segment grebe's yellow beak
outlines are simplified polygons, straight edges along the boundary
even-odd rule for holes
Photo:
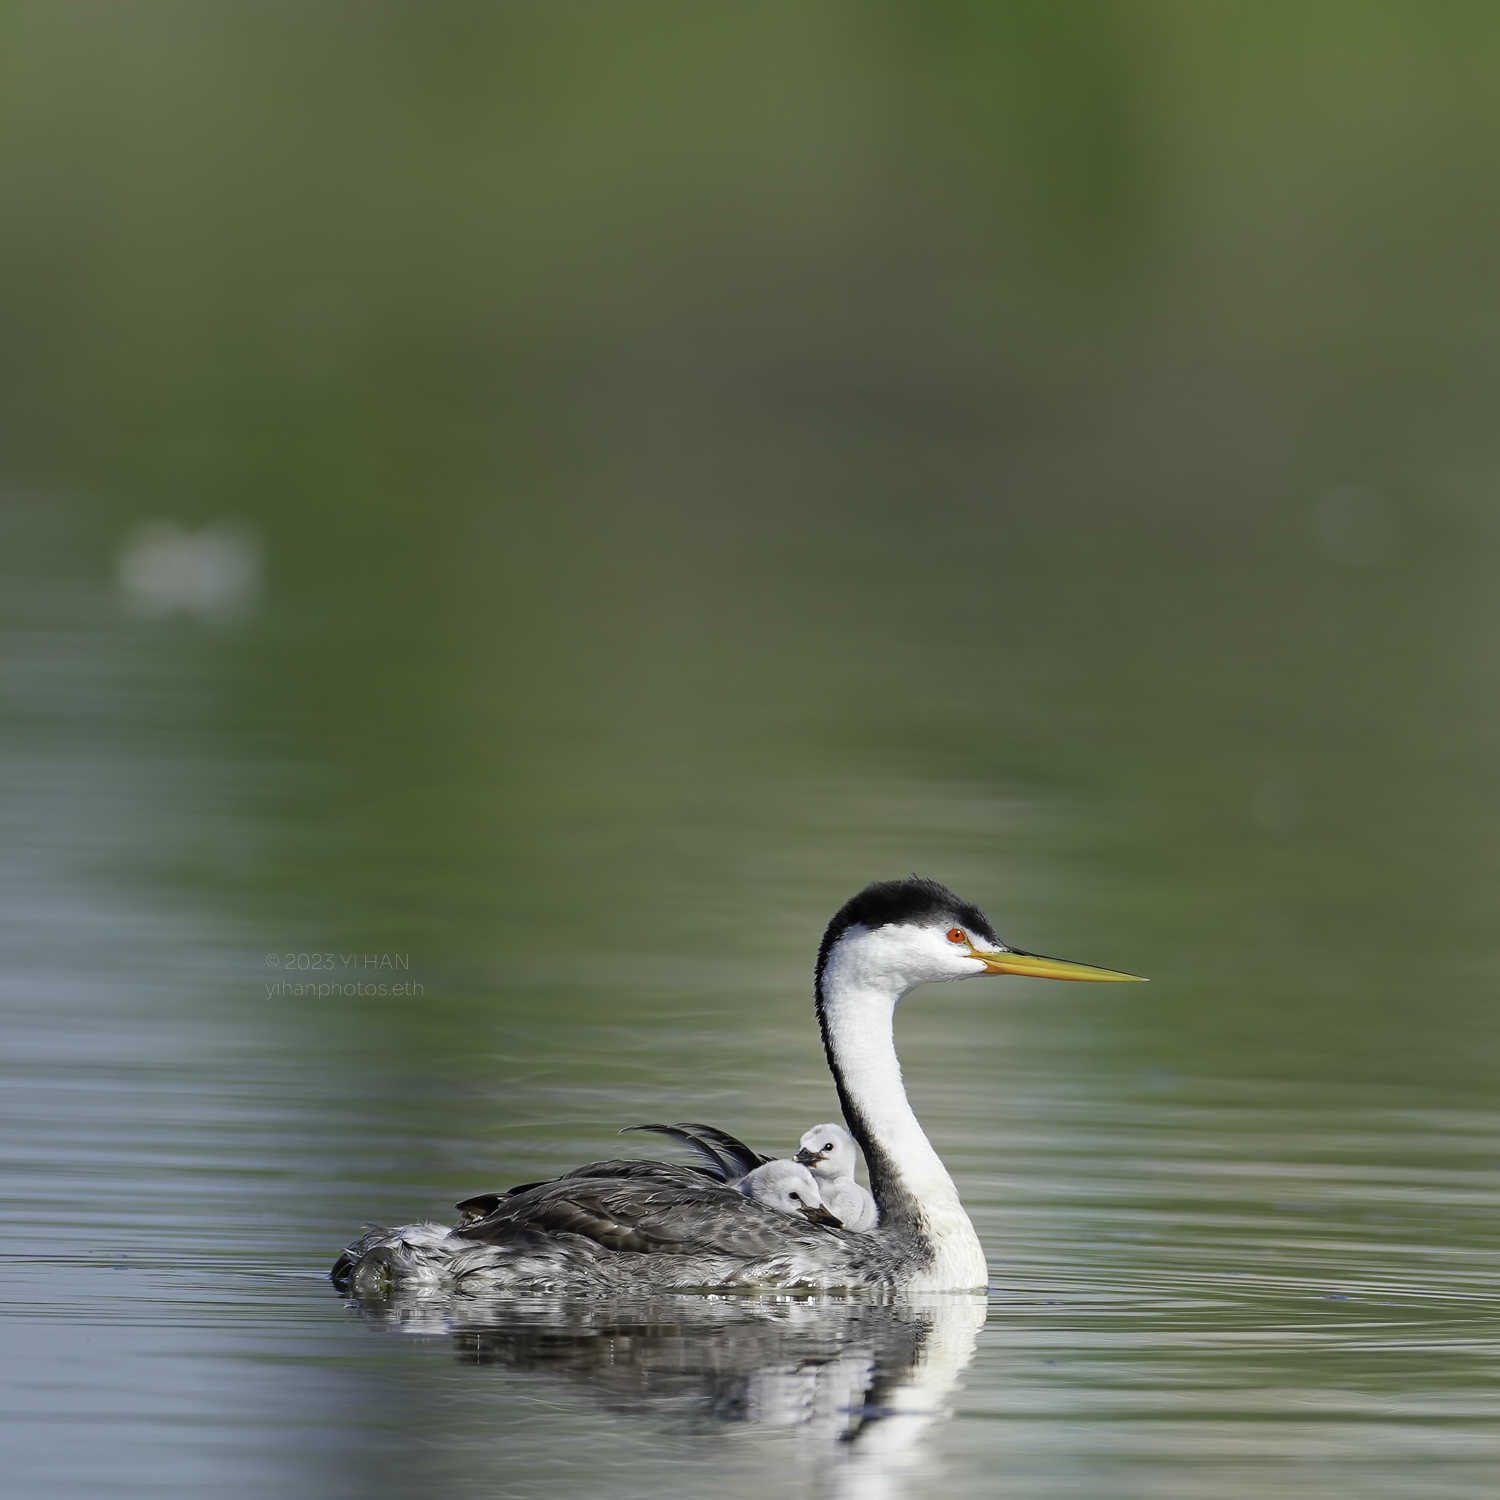
[[[1080,981],[1108,981],[1145,982],[1144,977],[1013,950],[993,952],[976,949],[971,946],[970,951],[973,957],[981,961],[988,973]]]

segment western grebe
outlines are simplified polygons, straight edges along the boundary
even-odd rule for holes
[[[724,1287],[894,1288],[943,1291],[981,1288],[987,1283],[986,1258],[954,1184],[917,1120],[905,1093],[893,1037],[895,1006],[919,984],[1009,974],[1072,980],[1126,981],[1138,977],[1034,955],[1004,946],[981,911],[935,882],[915,877],[873,884],[841,906],[825,930],[815,969],[815,1011],[845,1121],[865,1156],[881,1226],[866,1233],[811,1223],[756,1202],[704,1169],[651,1161],[613,1160],[589,1164],[550,1181],[467,1200],[458,1207],[466,1217],[454,1228],[428,1223],[373,1230],[339,1257],[332,1274],[337,1285],[371,1293],[400,1281],[556,1292],[632,1291]]]
[[[852,1136],[839,1125],[830,1123],[813,1127],[801,1137],[795,1160],[808,1167],[818,1182],[824,1204],[848,1229],[860,1231],[874,1230],[879,1224],[879,1211],[872,1194],[855,1179],[857,1148]]]

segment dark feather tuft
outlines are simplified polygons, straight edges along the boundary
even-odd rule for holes
[[[714,1147],[727,1158],[738,1171],[725,1180],[736,1180],[736,1176],[743,1176],[770,1161],[769,1157],[757,1152],[732,1135],[715,1127],[689,1122],[678,1122],[678,1128],[693,1132]]]
[[[708,1164],[712,1174],[719,1181],[728,1183],[743,1175],[743,1171],[737,1173],[731,1163],[705,1140],[692,1133],[692,1128],[659,1124],[643,1124],[622,1129],[620,1133],[642,1131],[660,1134],[679,1141],[686,1145]]]

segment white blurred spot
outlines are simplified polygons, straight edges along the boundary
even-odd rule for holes
[[[1257,788],[1251,800],[1251,812],[1255,821],[1269,832],[1284,835],[1294,832],[1303,822],[1306,812],[1305,797],[1296,783],[1285,777],[1271,777],[1262,782]]]
[[[1392,506],[1383,496],[1363,486],[1347,484],[1328,490],[1313,506],[1311,524],[1315,539],[1332,560],[1346,567],[1365,567],[1380,561],[1392,550],[1396,540],[1396,519]]]
[[[184,612],[213,623],[231,623],[249,614],[259,592],[262,548],[250,530],[233,522],[216,522],[194,533],[168,521],[149,521],[132,528],[122,543],[117,570],[118,583],[128,605],[138,613],[154,617]]]

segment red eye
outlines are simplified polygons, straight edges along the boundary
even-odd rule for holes
[[[966,934],[961,928],[955,927],[947,931],[946,935],[949,941],[956,944],[967,944],[968,940]]]

